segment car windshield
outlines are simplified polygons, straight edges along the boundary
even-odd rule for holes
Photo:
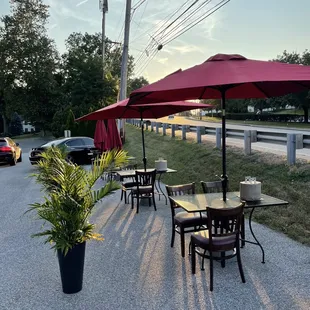
[[[65,141],[67,140],[65,139],[62,139],[58,140],[54,140],[49,142],[42,145],[40,146],[43,147],[47,147],[56,146],[61,144]]]
[[[0,146],[6,146],[7,144],[6,140],[0,140]]]

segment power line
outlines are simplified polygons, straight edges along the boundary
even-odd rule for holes
[[[169,24],[169,19],[176,15],[190,0],[187,0],[177,9],[172,13],[167,15],[164,22],[156,31],[153,35],[153,36],[150,35],[151,38],[145,49],[136,60],[135,62],[135,66],[139,66],[145,60],[149,53],[152,48],[156,46],[155,44],[154,46],[154,40],[156,41],[154,38],[164,27],[168,22]],[[147,31],[141,35],[139,38],[141,37],[149,31]],[[161,23],[162,22],[158,22],[155,26]],[[157,43],[157,47],[159,45],[158,41]]]
[[[151,38],[148,44],[135,63],[136,69],[136,74],[142,73],[163,46],[168,44],[177,38],[191,29],[205,19],[217,11],[229,2],[231,0],[223,0],[218,3],[209,9],[199,16],[197,20],[193,22],[193,18],[198,12],[213,0],[207,0],[202,3],[200,3],[198,7],[194,8],[194,5],[199,1],[195,1],[167,26],[163,30],[163,25],[167,25],[167,20],[155,33]],[[177,23],[169,32],[164,34],[165,30],[169,29],[173,24],[183,16],[184,18]],[[187,3],[190,1],[187,1],[173,13],[173,16]],[[186,16],[185,13],[189,13]],[[160,34],[162,34],[160,38]],[[186,25],[183,27],[181,26]]]
[[[200,10],[202,9],[212,1],[213,0],[206,0],[193,10],[187,15],[186,15],[184,19],[183,19],[176,25],[171,29],[170,30],[169,32],[165,34],[165,38],[164,38],[165,40],[168,36],[173,34],[173,32],[178,31],[188,20],[190,23],[190,19],[194,17],[197,13],[198,12],[202,11]],[[163,39],[163,37],[160,38]]]
[[[161,31],[161,32],[157,35],[162,34],[171,26],[180,18],[192,8],[198,1],[199,0],[195,0],[186,10],[181,13],[181,15],[180,15],[169,24],[165,29]]]
[[[176,11],[172,13],[167,15],[164,19],[164,21],[160,21],[155,24],[155,25],[144,32],[139,36],[130,41],[132,42],[131,43],[142,37],[146,34],[148,33],[161,23],[164,22],[164,24],[160,26],[160,27],[156,32],[160,30],[165,24],[169,22],[169,18],[171,18],[187,3],[191,0],[188,0],[180,6]],[[156,34],[157,33],[153,34],[156,35]],[[165,19],[167,19],[168,17],[168,20]]]
[[[162,43],[162,45],[166,45],[174,40],[183,34],[191,29],[205,19],[216,12],[217,11],[229,2],[231,1],[229,0],[222,0],[219,4],[214,7],[213,8],[213,11],[204,16],[196,22],[182,31],[179,31],[174,37],[167,41]],[[215,8],[217,6],[219,7]]]

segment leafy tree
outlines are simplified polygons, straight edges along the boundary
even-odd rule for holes
[[[127,95],[128,96],[129,96],[131,92],[144,86],[148,85],[150,83],[142,76],[135,78],[131,78],[128,80]]]
[[[12,116],[9,128],[10,134],[14,136],[19,135],[21,135],[23,132],[23,127],[21,118],[15,111]]]
[[[66,95],[65,104],[71,108],[75,116],[78,117],[95,110],[115,102],[117,97],[117,80],[108,70],[104,80],[102,74],[102,59],[100,53],[101,44],[98,35],[83,34],[77,33],[72,33],[66,41],[68,52],[63,55],[63,70],[64,78],[63,91]]]
[[[231,100],[227,100],[226,107],[226,111],[232,113],[246,113],[247,111],[247,107],[249,104],[249,100],[247,99],[229,99]]]
[[[0,64],[3,70],[1,79],[5,88],[0,92],[2,99],[1,104],[3,113],[6,117],[16,110],[34,125],[38,125],[44,130],[48,128],[56,109],[55,104],[58,95],[55,77],[57,69],[58,55],[54,43],[46,34],[46,24],[48,20],[48,6],[43,3],[43,0],[11,0],[11,14],[1,17],[2,25],[0,28],[0,45],[1,53]]]
[[[290,94],[286,96],[281,97],[281,101],[286,104],[288,104],[297,108],[303,109],[304,113],[304,122],[308,124],[309,113],[308,111],[310,107],[310,91],[304,91],[300,93]],[[296,64],[310,65],[310,51],[306,49],[301,55],[296,52],[288,52],[285,50],[282,55],[278,55],[274,61],[277,61],[285,63]],[[273,99],[272,104],[277,100],[278,99]]]

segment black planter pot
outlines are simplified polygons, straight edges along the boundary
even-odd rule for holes
[[[74,246],[75,247],[68,251],[67,255],[65,257],[59,249],[57,252],[60,270],[63,292],[67,294],[71,294],[79,292],[82,288],[84,263],[86,242]]]

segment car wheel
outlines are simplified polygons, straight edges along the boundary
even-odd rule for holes
[[[15,166],[17,161],[16,160],[16,155],[14,155],[13,158],[10,163],[10,166]]]
[[[66,158],[66,161],[70,163],[74,164],[74,159],[72,155],[68,154]]]
[[[21,151],[19,159],[18,158],[17,162],[22,162],[22,153]]]

